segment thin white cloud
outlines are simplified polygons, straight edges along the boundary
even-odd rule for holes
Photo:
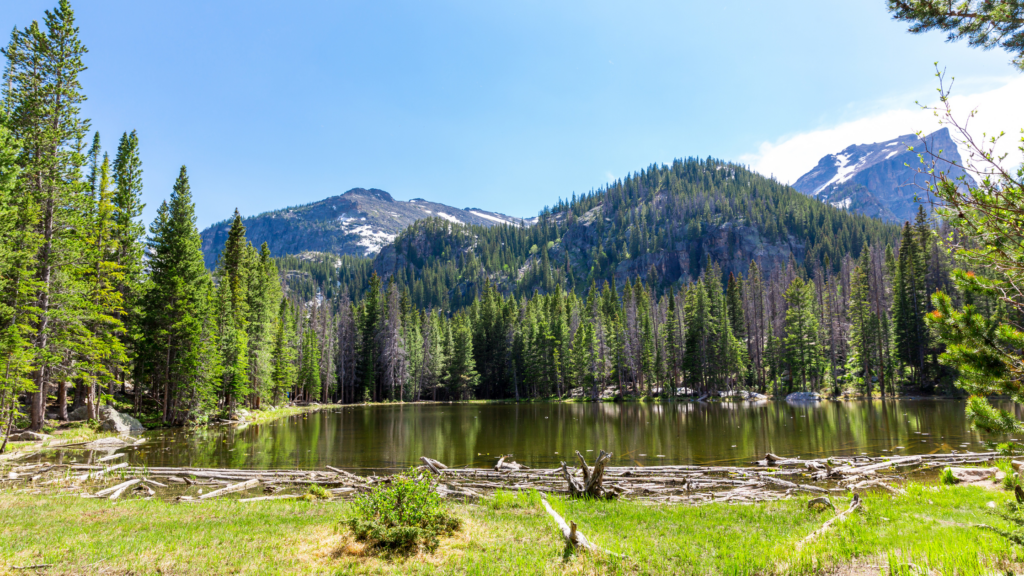
[[[773,143],[765,142],[759,145],[757,152],[741,156],[741,161],[764,175],[773,174],[779,181],[791,183],[814,167],[823,156],[840,151],[850,145],[885,141],[903,135],[920,131],[926,134],[941,128],[933,112],[915,107],[894,109],[830,127],[785,137]],[[1009,152],[1007,163],[1014,165],[1022,161],[1016,147],[1020,145],[1020,131],[1024,125],[1024,75],[1003,79],[1002,85],[994,89],[967,95],[958,95],[956,84],[950,101],[958,121],[965,119],[972,109],[978,109],[977,115],[969,120],[969,132],[977,139],[984,134],[991,136],[1003,131],[1007,134],[1001,142],[1000,152]],[[929,102],[923,97],[920,102]]]

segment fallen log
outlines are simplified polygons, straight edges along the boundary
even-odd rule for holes
[[[542,499],[542,503],[547,512],[554,520],[567,544],[573,548],[582,548],[589,551],[597,549],[582,533],[578,531],[575,523],[569,524],[551,507],[544,493],[540,493]]]
[[[105,468],[104,468],[78,476],[71,478],[75,483],[96,478],[112,471],[128,467],[128,462],[124,462]]]
[[[855,494],[849,507],[826,522],[821,527],[810,534],[797,544],[798,549],[821,534],[825,532],[836,523],[842,521],[850,514],[860,507],[861,501],[859,495]]]
[[[200,495],[198,499],[203,500],[232,493],[247,490],[256,487],[260,485],[260,481],[256,479],[252,479],[240,483],[228,486],[224,488]]]
[[[447,469],[447,466],[436,460],[429,458],[425,456],[421,456],[420,459],[428,469],[432,472],[437,475],[442,475],[443,471]]]
[[[545,493],[541,492],[540,494],[544,508],[547,512],[554,520],[568,546],[574,549],[581,548],[587,551],[601,552],[615,556],[621,557],[623,556],[601,548],[591,542],[577,529],[577,525],[573,522],[566,522],[551,506],[548,501]]]
[[[97,498],[105,497],[113,493],[123,490],[140,482],[138,479],[132,479],[100,491],[92,495],[92,497]]]
[[[363,478],[356,475],[340,469],[329,466],[325,466],[325,468],[350,480],[363,482]]]
[[[277,495],[256,497],[250,498],[240,499],[239,502],[245,502],[268,501],[272,500],[293,499],[297,499],[303,496],[301,495],[294,494],[292,495]]]

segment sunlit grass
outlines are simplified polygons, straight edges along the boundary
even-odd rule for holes
[[[81,573],[270,574],[304,573],[460,574],[821,574],[847,566],[867,567],[871,573],[911,574],[926,570],[958,575],[991,574],[1019,568],[1020,549],[994,534],[969,527],[973,523],[1004,524],[985,506],[991,499],[1000,505],[1011,496],[974,487],[909,485],[906,494],[866,493],[861,511],[801,548],[796,545],[834,514],[807,510],[806,497],[759,505],[720,504],[703,506],[651,505],[638,502],[574,501],[551,497],[552,506],[596,544],[621,556],[569,553],[535,492],[500,492],[479,504],[459,504],[453,510],[463,521],[463,529],[443,541],[436,553],[396,558],[375,557],[351,538],[343,522],[352,512],[349,503],[292,500],[243,503],[231,499],[189,504],[134,500],[112,502],[67,496],[28,496],[0,492],[0,573],[7,565],[54,564],[49,574]],[[839,511],[847,507],[849,497],[833,498]]]

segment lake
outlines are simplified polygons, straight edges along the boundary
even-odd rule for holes
[[[983,451],[993,441],[1006,439],[982,435],[971,430],[964,415],[964,401],[927,399],[826,402],[809,405],[793,405],[782,402],[623,404],[605,403],[583,404],[415,404],[345,407],[296,416],[261,425],[156,430],[146,433],[147,443],[130,449],[129,461],[137,465],[267,469],[336,467],[367,472],[400,469],[419,464],[421,454],[453,466],[490,467],[501,454],[514,454],[516,461],[534,467],[554,467],[578,450],[592,458],[601,449],[614,452],[613,465],[697,464],[702,465],[746,465],[770,452],[787,457],[812,457],[860,455],[921,454],[959,450]],[[1000,407],[1014,410],[1019,418],[1023,415],[1017,406],[1004,401]]]

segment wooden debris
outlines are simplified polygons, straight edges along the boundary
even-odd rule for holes
[[[566,522],[551,506],[548,501],[546,494],[542,492],[540,494],[544,508],[553,519],[560,530],[567,545],[574,549],[581,548],[587,551],[601,552],[621,557],[621,555],[605,550],[592,543],[577,529],[577,525],[573,522]]]
[[[75,483],[96,478],[106,474],[106,473],[128,467],[128,463],[124,462],[108,467],[93,471],[73,478]]]
[[[567,544],[573,548],[582,548],[589,551],[597,548],[578,530],[575,523],[569,524],[551,507],[546,496],[543,492],[540,493],[543,505],[548,514],[553,518]]]
[[[361,482],[363,479],[360,477],[340,469],[329,466],[325,466],[325,468],[348,479]]]
[[[96,460],[98,462],[104,462],[124,457],[127,455],[124,453],[117,453],[103,457]]]
[[[252,479],[240,483],[231,485],[224,488],[200,495],[198,499],[203,500],[228,494],[242,491],[254,488],[260,485],[260,481],[257,479]]]
[[[241,499],[237,500],[240,502],[246,502],[267,501],[274,500],[293,499],[297,499],[303,496],[299,494],[291,494],[289,495],[279,495],[265,496]]]
[[[424,464],[428,470],[437,475],[441,475],[448,467],[436,460],[434,460],[425,456],[421,456],[420,459]]]
[[[102,490],[92,495],[92,497],[98,498],[105,497],[113,493],[119,493],[125,489],[140,482],[140,479],[133,479]]]

